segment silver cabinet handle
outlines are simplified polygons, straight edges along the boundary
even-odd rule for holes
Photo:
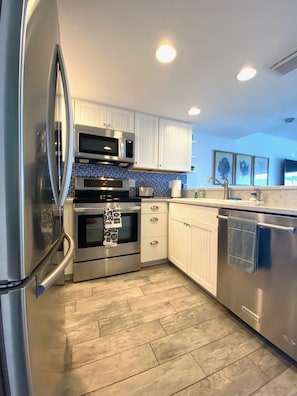
[[[152,246],[158,245],[159,243],[159,241],[155,240],[153,241],[151,241],[150,244]]]
[[[152,205],[150,209],[153,211],[155,211],[159,210],[159,206],[155,205],[153,205],[153,207]]]
[[[159,222],[158,221],[160,220],[156,217],[154,217],[149,220],[153,223]]]
[[[37,288],[37,296],[39,296],[43,294],[57,279],[63,272],[65,268],[66,268],[73,256],[74,248],[74,242],[70,235],[66,233],[64,235],[64,239],[66,239],[68,243],[68,249],[66,254],[63,259],[55,269],[45,278],[40,282]]]

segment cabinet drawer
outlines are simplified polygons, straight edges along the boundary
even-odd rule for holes
[[[181,203],[170,203],[169,214],[184,219],[192,224],[199,224],[203,223],[217,225],[218,223],[217,214],[218,216],[218,209],[210,207],[203,206],[198,206]]]
[[[157,202],[145,202],[141,204],[141,207],[142,213],[167,213],[168,211],[168,206],[167,202],[159,202],[155,201]]]
[[[141,262],[146,262],[164,259],[168,258],[167,257],[167,239],[166,235],[161,237],[145,237],[141,239]]]
[[[150,214],[143,214],[141,217],[141,237],[158,236],[166,236],[167,234],[167,214],[165,213],[152,214],[154,213]]]

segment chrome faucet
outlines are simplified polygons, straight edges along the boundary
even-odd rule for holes
[[[217,177],[212,176],[210,178],[209,176],[208,182],[210,182],[212,180],[220,185],[224,187],[224,199],[228,199],[229,197],[229,183],[227,178],[224,178],[224,182],[223,183],[216,178]]]

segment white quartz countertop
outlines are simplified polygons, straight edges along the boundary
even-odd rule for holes
[[[153,198],[142,198],[142,202],[152,202],[157,201],[162,202],[169,202],[187,204],[201,206],[220,208],[226,208],[244,210],[276,214],[290,215],[297,216],[297,208],[288,208],[268,206],[262,201],[254,203],[254,202],[247,200],[240,200],[208,198],[173,198],[155,197]]]
[[[159,197],[155,197],[151,198],[142,198],[141,202],[170,202],[202,206],[220,208],[225,208],[254,211],[255,212],[260,212],[276,214],[290,215],[297,216],[297,208],[288,208],[272,206],[268,206],[262,201],[255,203],[248,200],[234,200],[230,199],[228,200],[212,198],[181,198]],[[68,197],[67,200],[68,203],[72,203],[73,199],[72,197]]]
[[[264,202],[261,201],[255,202],[247,200],[234,200],[230,199],[226,200],[225,199],[205,198],[173,198],[167,200],[170,202],[181,203],[202,206],[214,207],[219,208],[225,208],[245,210],[257,212],[263,212],[268,213],[290,215],[297,216],[297,208],[282,208],[278,207],[266,206]]]

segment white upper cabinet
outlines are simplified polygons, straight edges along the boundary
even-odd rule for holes
[[[79,100],[75,100],[75,124],[87,125],[88,126],[106,128],[127,132],[134,133],[134,112],[127,110],[114,107],[111,107],[95,103],[84,101]]]
[[[167,119],[160,119],[159,130],[159,166],[160,170],[183,171],[188,173],[191,169],[192,139],[192,128],[187,124]]]
[[[191,168],[192,136],[192,129],[190,125],[180,122],[172,120],[160,118],[140,113],[135,114],[136,155],[134,168],[143,169],[183,172],[189,172]]]
[[[108,128],[125,132],[135,133],[135,158],[134,169],[143,169],[178,172],[190,172],[191,168],[192,138],[192,129],[190,125],[185,123],[173,120],[160,118],[156,116],[131,111],[123,109],[91,102],[76,99],[74,103],[74,120],[75,124],[83,125],[102,128]]]
[[[135,158],[134,167],[145,169],[158,169],[158,145],[159,123],[159,118],[157,117],[141,113],[135,113]]]

